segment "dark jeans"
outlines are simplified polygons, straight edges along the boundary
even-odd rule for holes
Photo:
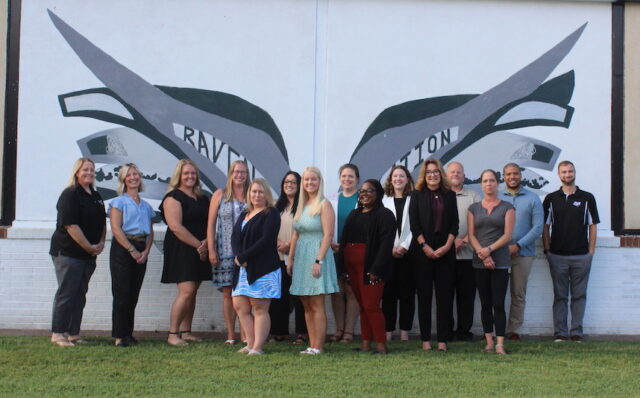
[[[135,309],[138,301],[139,295],[146,271],[146,262],[143,264],[138,264],[126,249],[113,239],[110,252],[110,266],[112,286],[113,301],[112,320],[112,337],[121,338],[132,336],[134,328]],[[145,250],[145,242],[135,241],[129,241],[139,252]]]
[[[385,286],[382,301],[382,309],[385,316],[386,328],[387,333],[396,330],[396,322],[398,318],[398,304],[399,306],[399,326],[401,330],[410,331],[413,325],[415,309],[415,288],[411,254],[407,252],[404,257],[399,259],[393,258],[392,269],[393,269],[391,278],[385,282]]]
[[[282,294],[280,299],[272,299],[270,304],[269,311],[271,322],[270,334],[278,336],[289,335],[289,316],[292,310],[295,310],[295,333],[301,335],[306,334],[307,330],[304,315],[304,309],[298,296],[292,296],[289,291],[291,284],[291,276],[287,275],[285,263],[281,263],[282,286]]]
[[[81,259],[64,256],[59,254],[58,256],[52,256],[58,283],[58,288],[53,302],[52,333],[67,333],[70,335],[79,335],[80,329],[84,307],[86,303],[86,296],[90,279],[96,267],[96,258]]]
[[[468,338],[472,336],[470,331],[473,325],[475,297],[476,295],[476,286],[474,272],[472,266],[472,260],[457,259],[455,263],[454,284],[456,308],[457,308],[457,329],[454,330],[459,339]],[[452,321],[452,333],[454,329],[454,324]]]
[[[437,342],[446,342],[448,341],[452,317],[454,270],[455,257],[451,251],[441,258],[435,260],[427,258],[421,249],[416,254],[416,259],[414,262],[414,278],[416,285],[418,297],[418,314],[421,338],[422,342],[431,340],[432,297],[435,284],[436,307],[437,337]]]
[[[479,295],[481,302],[481,317],[484,333],[493,333],[495,324],[495,332],[496,336],[505,336],[506,323],[505,300],[509,279],[509,273],[508,269],[497,269],[491,270],[474,268],[475,277]]]

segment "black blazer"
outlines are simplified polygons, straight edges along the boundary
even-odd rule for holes
[[[364,284],[370,284],[367,273],[373,274],[379,277],[383,281],[387,280],[391,275],[392,267],[392,251],[396,233],[396,221],[392,211],[383,206],[379,206],[378,208],[371,210],[372,224],[367,232],[366,242]],[[355,220],[355,215],[361,211],[355,208],[346,218],[341,237],[339,253],[339,266],[344,273],[344,248],[347,243],[346,238]]]
[[[234,226],[231,239],[232,249],[241,264],[247,263],[246,271],[249,284],[251,284],[261,277],[279,268],[280,262],[277,250],[277,238],[281,222],[280,215],[275,208],[271,207],[257,214],[249,220],[242,230],[242,224],[248,211],[243,211]],[[234,267],[233,282],[234,289],[238,282],[240,270],[238,266]]]
[[[434,244],[440,245],[445,242],[434,242],[434,236],[431,215],[431,195],[427,188],[423,191],[412,191],[409,211],[410,227],[415,241],[420,234],[422,234],[427,244],[435,250],[438,247],[433,247]],[[442,222],[442,231],[447,234],[452,234],[454,237],[458,235],[459,223],[456,195],[453,190],[443,191],[444,211]]]

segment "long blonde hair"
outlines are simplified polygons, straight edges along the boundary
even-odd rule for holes
[[[140,184],[137,192],[143,192],[144,188],[142,178],[142,174],[140,170],[136,164],[132,163],[128,163],[123,165],[119,170],[117,193],[120,195],[125,192],[127,189],[125,181],[127,175],[130,169],[135,169],[140,176]]]
[[[199,196],[202,194],[201,186],[199,169],[193,161],[189,159],[181,159],[177,163],[172,176],[170,180],[169,185],[168,192],[180,187],[182,169],[185,165],[189,165],[193,166],[196,172],[196,183],[193,190],[196,195]]]
[[[298,205],[294,219],[295,220],[299,220],[302,216],[303,211],[305,204],[309,199],[309,195],[304,188],[304,177],[306,173],[313,173],[317,175],[320,181],[317,194],[315,198],[309,205],[310,208],[309,213],[312,217],[318,215],[321,211],[322,203],[325,199],[323,192],[324,192],[324,181],[322,175],[320,171],[316,166],[310,166],[305,168],[302,174],[302,183],[303,187],[300,190]]]
[[[265,196],[265,206],[268,210],[269,208],[274,206],[274,201],[271,189],[265,179],[261,178],[257,178],[251,183],[250,187],[255,184],[259,185],[263,189]],[[249,212],[254,210],[254,205],[251,203],[250,196],[251,189],[249,189],[247,193],[246,198],[247,208]]]
[[[233,173],[237,165],[243,165],[247,171],[247,177],[243,189],[243,197],[246,198],[248,193],[251,182],[250,181],[249,170],[248,166],[246,162],[242,160],[237,160],[232,162],[228,170],[228,173],[226,185],[224,192],[224,197],[226,201],[230,201],[234,199],[233,186]]]
[[[78,184],[76,175],[82,167],[85,162],[90,162],[94,166],[95,171],[95,162],[91,159],[87,157],[81,157],[75,161],[72,167],[72,171],[71,176],[68,182],[68,187],[74,187]],[[95,178],[92,184],[92,187],[95,191]]]

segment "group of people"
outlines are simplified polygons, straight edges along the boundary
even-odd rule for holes
[[[274,201],[269,183],[260,177],[250,181],[248,164],[237,160],[230,165],[226,186],[208,198],[202,191],[198,168],[190,159],[179,160],[159,209],[167,228],[164,243],[164,261],[161,282],[177,284],[177,294],[171,306],[168,343],[179,347],[201,339],[190,332],[200,283],[211,280],[223,293],[222,307],[227,331],[226,344],[236,344],[236,318],[240,324],[240,340],[247,344],[237,351],[251,356],[260,355],[269,336],[280,342],[289,334],[289,313],[295,308],[296,344],[309,343],[300,354],[315,355],[323,353],[327,327],[325,297],[330,294],[336,330],[328,341],[351,342],[359,315],[361,335],[359,351],[385,354],[398,322],[401,340],[408,340],[414,317],[416,292],[422,350],[431,350],[432,298],[435,292],[437,350],[446,352],[450,340],[471,340],[476,289],[481,300],[481,319],[487,351],[505,355],[505,339],[518,340],[524,314],[527,282],[535,254],[535,242],[541,233],[554,287],[553,317],[555,341],[582,340],[588,276],[595,248],[598,214],[594,196],[575,185],[575,166],[567,160],[557,166],[562,187],[541,201],[535,193],[524,188],[520,166],[511,162],[501,170],[506,189],[499,191],[499,174],[489,169],[480,173],[481,196],[466,187],[463,164],[453,161],[445,169],[438,159],[423,161],[415,185],[409,169],[401,165],[392,166],[384,185],[372,178],[359,185],[359,167],[348,163],[339,168],[340,192],[335,198],[325,199],[323,177],[318,167],[308,166],[301,175],[291,170],[282,177],[279,197]],[[89,280],[96,267],[96,258],[105,246],[106,229],[104,204],[94,186],[95,164],[89,157],[76,160],[68,187],[62,193],[57,203],[58,217],[50,248],[59,285],[54,301],[51,342],[63,347],[85,343],[79,332]],[[152,207],[139,197],[143,189],[141,171],[132,163],[119,168],[118,196],[110,202],[108,211],[113,237],[110,254],[113,300],[113,334],[116,346],[125,347],[138,342],[133,335],[135,310],[153,240]],[[507,323],[505,300],[508,286],[511,290],[511,306]],[[571,300],[571,328],[567,326],[569,296]]]

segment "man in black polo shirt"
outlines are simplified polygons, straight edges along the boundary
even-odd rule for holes
[[[554,341],[559,342],[566,340],[568,336],[574,341],[581,342],[583,338],[582,324],[586,303],[586,293],[592,259],[595,249],[597,226],[599,220],[595,198],[591,193],[580,190],[575,184],[575,166],[569,161],[561,161],[558,166],[558,174],[562,184],[560,189],[547,195],[543,203],[545,222],[543,229],[543,239],[544,251],[548,259],[554,291],[553,316],[554,326]],[[569,295],[571,295],[571,327],[569,335],[567,327],[567,307]]]

